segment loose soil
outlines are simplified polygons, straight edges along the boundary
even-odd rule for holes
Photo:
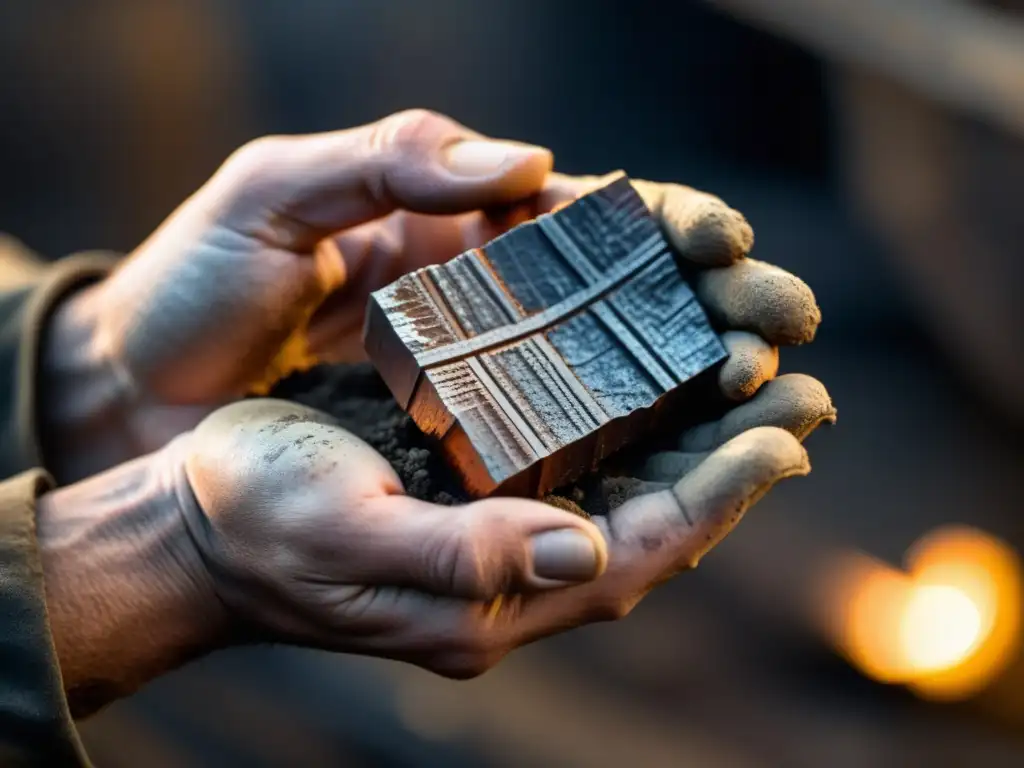
[[[290,376],[278,383],[270,393],[271,397],[289,400],[326,412],[338,420],[342,427],[359,437],[384,456],[396,471],[409,495],[431,502],[448,505],[467,502],[471,499],[445,460],[435,440],[419,430],[408,415],[400,408],[383,381],[370,363],[347,365],[322,365]],[[642,490],[644,483],[631,478],[608,477],[595,472],[570,487],[561,489],[543,499],[547,503],[586,517],[604,513]]]

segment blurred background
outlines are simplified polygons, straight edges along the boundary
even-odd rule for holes
[[[346,128],[410,106],[438,109],[485,133],[548,145],[565,173],[599,173],[623,167],[633,177],[680,181],[717,193],[750,218],[757,236],[756,256],[798,273],[814,288],[826,318],[815,344],[783,355],[783,369],[810,372],[827,384],[839,408],[839,425],[811,438],[812,476],[780,486],[700,568],[661,589],[619,624],[587,628],[522,650],[480,680],[454,684],[401,665],[279,649],[225,653],[171,675],[85,724],[84,735],[98,766],[564,766],[995,767],[1024,765],[1024,667],[1020,660],[1020,575],[1014,552],[1023,548],[1024,315],[1018,301],[1024,278],[1024,2],[948,0],[629,0],[8,0],[0,7],[0,228],[51,259],[84,247],[131,250],[238,145],[261,134]]]

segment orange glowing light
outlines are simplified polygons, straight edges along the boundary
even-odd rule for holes
[[[983,639],[981,612],[969,596],[956,586],[920,585],[911,588],[900,618],[898,641],[901,653],[906,660],[908,668],[919,674],[935,673],[954,667],[970,655]]]
[[[904,684],[924,698],[946,700],[969,698],[998,677],[1019,650],[1022,597],[1022,571],[1017,557],[1009,547],[986,533],[965,527],[948,527],[924,536],[908,552],[904,571],[864,555],[852,554],[839,558],[826,578],[823,591],[826,627],[839,649],[865,674],[881,682]]]

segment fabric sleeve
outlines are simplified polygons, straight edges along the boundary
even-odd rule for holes
[[[41,461],[37,423],[37,379],[41,338],[45,322],[57,304],[69,293],[85,284],[102,278],[111,271],[116,261],[114,255],[103,253],[89,253],[69,257],[39,270],[28,282],[5,288],[0,284],[0,477],[8,477],[40,465]],[[7,260],[0,254],[0,272],[5,269]]]
[[[0,619],[3,623],[0,632],[0,765],[16,767],[27,766],[81,767],[89,765],[68,708],[47,614],[43,576],[35,529],[36,498],[52,487],[52,480],[42,470],[30,470],[0,483]]]
[[[9,238],[0,236],[0,478],[9,478],[0,483],[0,697],[0,766],[90,766],[69,712],[48,619],[42,568],[36,536],[36,499],[54,485],[50,477],[43,469],[32,469],[41,463],[37,430],[37,380],[42,332],[48,316],[63,297],[84,284],[104,277],[113,267],[116,258],[109,254],[82,254],[49,265],[35,258],[30,251]]]

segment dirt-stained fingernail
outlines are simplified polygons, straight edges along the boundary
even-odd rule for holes
[[[581,531],[570,528],[543,532],[532,537],[533,572],[537,578],[550,581],[576,583],[590,580],[599,576],[603,565],[601,555],[596,544],[591,537]]]

